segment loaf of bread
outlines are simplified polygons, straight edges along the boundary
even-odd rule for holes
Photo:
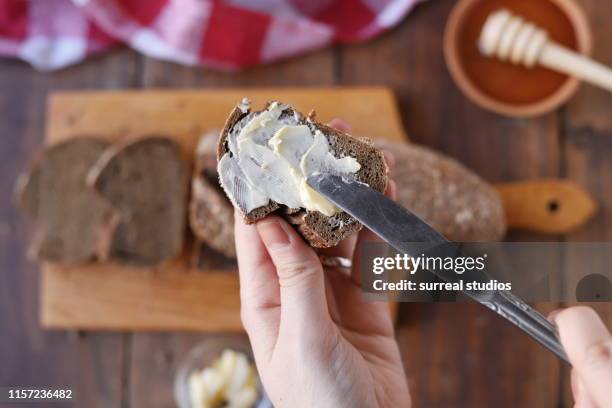
[[[381,192],[385,191],[387,183],[387,167],[381,152],[370,144],[315,121],[313,112],[306,118],[290,106],[275,102],[270,103],[261,111],[252,112],[246,99],[232,111],[220,136],[217,153],[220,182],[225,192],[234,205],[243,214],[246,223],[253,223],[272,213],[280,215],[293,225],[311,246],[323,248],[335,246],[349,235],[361,229],[362,225],[346,213],[338,209],[305,184],[305,172],[312,171],[335,172],[362,182]]]
[[[189,220],[192,232],[198,241],[229,258],[235,258],[236,254],[234,242],[234,210],[232,205],[225,195],[219,184],[219,177],[217,171],[217,163],[216,154],[219,132],[210,132],[202,135],[198,143],[195,154],[194,170],[191,187],[191,195],[189,207]],[[203,252],[200,248],[196,248],[198,255]]]
[[[101,237],[104,258],[138,266],[154,266],[177,255],[182,251],[186,232],[188,177],[188,171],[177,143],[171,139],[160,136],[149,136],[117,143],[106,149],[87,174],[87,184],[112,207],[113,215],[112,220],[104,227],[105,235]]]
[[[452,241],[461,242],[484,241],[497,241],[502,239],[506,230],[505,215],[501,200],[496,191],[486,182],[459,162],[431,149],[416,145],[377,140],[376,145],[380,148],[388,150],[395,156],[396,164],[390,176],[397,184],[397,202],[412,211]]]
[[[86,175],[108,145],[106,141],[93,137],[83,136],[58,143],[44,150],[33,164],[28,172],[17,179],[16,196],[19,207],[34,221],[32,238],[29,247],[29,256],[37,260],[70,264],[79,263],[97,259],[100,249],[98,245],[100,236],[104,234],[103,227],[111,219],[111,207],[86,185]]]

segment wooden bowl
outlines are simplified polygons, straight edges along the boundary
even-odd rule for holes
[[[552,39],[586,55],[590,55],[592,43],[592,36],[585,14],[573,0],[459,0],[454,7],[447,21],[444,37],[444,53],[447,65],[452,77],[460,89],[468,98],[481,107],[500,114],[515,117],[529,117],[543,114],[552,111],[567,101],[578,88],[579,80],[539,67],[530,69],[482,56],[477,48],[477,38],[487,16],[492,12],[501,8],[506,8],[546,29]]]

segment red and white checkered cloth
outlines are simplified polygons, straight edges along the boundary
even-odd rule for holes
[[[118,43],[124,43],[148,56],[190,65],[198,65],[231,70],[288,57],[323,47],[336,42],[352,42],[368,39],[397,24],[419,0],[131,0],[0,0],[0,55],[21,58],[40,70],[55,70],[80,61],[90,55],[103,51]]]

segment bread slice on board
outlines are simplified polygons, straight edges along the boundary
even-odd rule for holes
[[[224,193],[220,185],[217,170],[216,150],[219,132],[214,132],[203,134],[196,148],[194,170],[191,187],[191,195],[189,207],[189,218],[191,229],[197,239],[214,250],[229,258],[236,258],[236,252],[234,242],[234,211],[233,206]]]
[[[99,251],[98,244],[100,236],[104,234],[103,226],[108,225],[111,215],[110,207],[86,185],[86,174],[108,146],[107,142],[98,138],[85,136],[64,141],[47,148],[33,164],[28,173],[21,176],[17,182],[16,195],[18,204],[24,212],[34,220],[34,232],[29,249],[29,255],[34,259],[44,261],[71,264],[84,262],[96,259]]]
[[[162,136],[148,136],[114,144],[105,151],[87,175],[87,182],[112,208],[115,220],[106,230],[107,234],[103,241],[107,247],[106,254],[107,258],[138,266],[147,266],[156,265],[179,254],[183,246],[186,227],[186,218],[188,179],[188,172],[179,147],[175,141]]]
[[[319,211],[311,211],[304,208],[290,208],[271,200],[267,204],[254,209],[247,213],[242,212],[247,223],[253,223],[272,213],[283,216],[287,221],[293,224],[306,241],[312,246],[322,248],[335,246],[348,236],[361,229],[362,225],[356,220],[343,211],[339,212],[328,217]],[[283,112],[284,117],[295,117],[298,125],[307,125],[312,132],[318,130],[326,137],[329,149],[332,155],[338,158],[349,156],[357,160],[361,167],[355,174],[355,178],[381,192],[386,191],[388,170],[382,153],[365,140],[361,140],[317,122],[314,119],[314,111],[306,118],[294,109],[287,106]],[[219,162],[225,154],[229,154],[227,141],[230,134],[237,131],[252,117],[262,111],[252,113],[247,99],[242,101],[230,114],[222,131],[218,142],[217,158]],[[230,190],[221,183],[226,193],[236,208],[240,210],[240,206]],[[271,102],[264,109],[269,107]]]
[[[190,266],[201,271],[223,271],[229,273],[237,273],[237,262],[235,258],[231,258],[226,256],[220,252],[215,250],[205,243],[195,240],[192,244],[190,250]],[[233,233],[232,236],[232,246],[234,245],[233,240]]]
[[[416,145],[377,140],[376,145],[391,152],[395,156],[396,165],[389,176],[397,183],[397,202],[412,211],[452,241],[460,242],[483,241],[497,241],[502,239],[506,230],[505,216],[501,200],[496,191],[480,177],[455,160],[438,152]]]

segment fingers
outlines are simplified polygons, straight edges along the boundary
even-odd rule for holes
[[[320,327],[320,323],[329,320],[325,291],[323,268],[315,251],[307,245],[298,234],[287,222],[276,216],[271,216],[257,223],[257,231],[276,269],[280,291],[281,313],[280,332],[286,329],[291,331],[310,330],[314,327]]]
[[[397,196],[397,185],[394,180],[390,179],[388,183],[387,190],[385,193],[386,196],[392,200],[396,200]]]
[[[329,126],[338,130],[346,133],[350,133],[352,129],[350,125],[345,121],[339,118],[334,118],[329,122]]]
[[[579,408],[587,408],[596,407],[595,403],[594,403],[589,394],[586,390],[581,380],[578,375],[576,370],[571,370],[571,386],[572,392],[574,399],[574,407]]]
[[[598,406],[612,406],[612,396],[609,390],[612,383],[612,337],[599,316],[589,307],[579,306],[563,310],[554,317],[558,326],[560,338],[570,361],[577,374],[579,383],[573,388],[579,389],[583,387],[585,393],[579,392],[579,398],[586,402],[590,398]]]
[[[271,352],[276,341],[280,319],[280,291],[274,265],[265,248],[254,225],[246,225],[241,214],[235,212],[235,237],[239,270],[241,306],[241,315],[243,323],[251,341],[255,354],[267,358]]]
[[[382,150],[383,155],[386,163],[389,169],[392,170],[395,168],[396,162],[394,155],[388,150]]]
[[[327,276],[335,298],[336,314],[333,316],[336,322],[345,329],[357,332],[363,332],[377,335],[392,336],[394,330],[390,312],[389,304],[384,301],[373,301],[367,300],[363,294],[360,286],[355,285],[350,276],[339,273],[330,273],[325,276]]]

